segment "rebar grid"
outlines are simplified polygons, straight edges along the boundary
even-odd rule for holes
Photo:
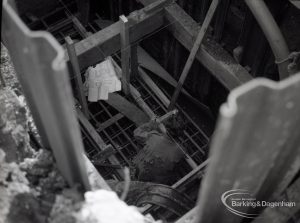
[[[101,128],[98,132],[106,144],[111,144],[115,149],[117,158],[123,166],[131,164],[131,161],[138,151],[142,149],[142,146],[137,143],[133,135],[133,132],[136,127],[134,123],[124,116],[102,130]],[[71,36],[72,39],[81,40],[83,39],[74,26],[71,16],[76,15],[76,6],[74,2],[63,5],[56,10],[43,17],[37,21],[35,21],[28,25],[33,29],[42,29],[47,30],[53,34],[61,44],[64,44],[64,36]],[[173,137],[174,139],[184,150],[199,166],[207,157],[207,148],[208,138],[205,134],[182,109],[178,107],[179,111],[183,116],[186,122],[184,134],[178,137]],[[157,116],[163,116],[167,111],[167,109],[141,79],[137,78],[138,79],[133,79],[132,84],[139,92],[142,98]],[[100,124],[110,119],[114,116],[118,114],[118,111],[102,101],[95,103],[89,103],[90,119],[91,124],[97,129]],[[82,131],[83,139],[87,155],[91,159],[96,159],[100,151],[95,143],[83,129]],[[100,28],[96,22],[91,22],[85,27],[90,33],[94,33],[102,29]],[[105,167],[101,167],[101,173],[105,178],[112,178],[108,176],[116,171]],[[186,167],[179,171],[187,174],[190,169]],[[133,101],[130,97],[126,99]],[[100,16],[95,15],[95,19]],[[73,77],[70,77],[72,83]]]

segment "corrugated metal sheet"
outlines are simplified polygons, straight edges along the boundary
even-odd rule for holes
[[[38,128],[43,140],[44,145],[52,148],[59,168],[62,173],[69,184],[73,185],[78,183],[84,186],[85,190],[89,189],[89,185],[84,163],[83,154],[83,146],[79,129],[78,123],[76,119],[73,99],[66,66],[64,59],[64,52],[61,46],[57,42],[49,33],[41,31],[32,32],[26,26],[19,17],[12,6],[12,1],[5,0],[3,3],[2,35],[4,42],[10,53],[12,59],[20,82]]]

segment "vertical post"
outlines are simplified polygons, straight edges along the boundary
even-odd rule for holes
[[[82,37],[87,38],[90,34],[90,32],[89,34],[83,25],[78,19],[78,18],[74,16],[70,17],[72,18],[72,21],[75,27],[75,28],[77,31]]]
[[[122,77],[122,84],[124,91],[124,92],[127,96],[129,94],[130,72],[130,61],[131,53],[129,37],[129,22],[127,18],[123,15],[122,15],[118,18],[120,18],[120,22],[121,28],[120,26],[121,46],[121,57]]]
[[[219,0],[213,0],[208,11],[204,21],[200,29],[199,33],[195,42],[192,48],[189,56],[184,67],[183,71],[181,75],[174,93],[171,100],[168,110],[169,111],[173,110],[175,108],[175,104],[182,88],[185,80],[194,60],[199,48],[206,33],[208,27],[212,19],[218,5]]]
[[[83,112],[86,116],[88,119],[89,115],[88,108],[86,98],[84,94],[82,79],[80,71],[79,64],[75,49],[73,40],[68,36],[65,39],[67,51],[68,51],[69,58],[71,63],[73,72],[75,75],[75,77],[79,95],[79,101],[81,105],[82,106]]]

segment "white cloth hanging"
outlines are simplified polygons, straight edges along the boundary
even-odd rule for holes
[[[108,57],[107,59],[93,67],[89,67],[86,73],[88,92],[88,101],[93,102],[95,102],[99,100],[107,100],[108,98],[108,94],[116,91],[120,91],[121,89],[121,83],[117,76],[113,65],[111,59],[111,57]]]

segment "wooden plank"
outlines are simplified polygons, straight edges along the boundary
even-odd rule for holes
[[[71,19],[75,27],[75,28],[80,35],[84,38],[86,38],[90,35],[87,31],[83,25],[77,18],[78,17],[72,16]]]
[[[107,146],[97,132],[90,122],[88,120],[84,114],[82,113],[80,109],[76,108],[77,114],[77,116],[81,124],[87,132],[89,132],[90,135],[95,142],[99,147],[100,150],[105,150],[105,149]]]
[[[114,116],[106,121],[97,126],[97,131],[99,131],[99,132],[103,130],[113,124],[117,121],[124,117],[124,115],[120,113],[118,113],[118,114]]]
[[[213,17],[219,2],[219,0],[213,0],[208,11],[204,21],[202,25],[192,48],[181,75],[180,76],[179,80],[171,99],[170,103],[168,107],[168,111],[170,111],[174,109],[175,105],[186,78],[194,61],[197,52],[203,40],[210,23]]]
[[[117,110],[124,115],[138,126],[145,123],[149,121],[149,117],[142,111],[136,106],[132,103],[127,100],[123,97],[118,94],[114,93],[110,93],[109,96],[108,100],[106,102]]]
[[[140,76],[143,80],[150,88],[156,95],[161,101],[165,107],[169,107],[168,106],[170,102],[170,101],[166,96],[161,90],[153,81],[142,68],[139,67],[139,74]]]
[[[146,84],[161,101],[164,105],[166,107],[168,107],[170,101],[168,98],[164,93],[156,84],[147,74],[147,73],[142,70],[142,68],[139,68],[139,74],[140,76]],[[195,104],[199,106],[205,113],[209,117],[210,117],[211,113],[208,107],[205,105],[199,102],[195,102]],[[208,136],[199,128],[198,129],[201,133],[206,139],[207,140],[209,140]],[[191,120],[190,120],[190,121],[194,122]],[[192,101],[194,101],[193,99]]]
[[[121,77],[123,92],[127,95],[129,94],[130,74],[130,70],[131,50],[130,44],[129,29],[129,22],[127,18],[123,15],[121,16],[120,17],[120,27],[121,47],[121,59],[122,77]]]
[[[77,108],[76,110],[77,112],[77,116],[81,124],[84,128],[87,131],[98,146],[99,150],[103,151],[110,145],[106,145],[103,140],[100,136],[96,130],[80,110],[80,109]],[[113,164],[118,165],[120,164],[120,163],[117,158],[113,155],[107,159]],[[121,170],[117,170],[118,173],[120,177],[123,177],[123,173]]]
[[[152,119],[155,118],[155,114],[154,113],[149,106],[145,103],[141,97],[141,96],[137,89],[135,88],[130,84],[129,86],[131,95],[139,106],[148,116],[148,118]],[[112,61],[114,66],[118,77],[120,77],[122,72],[122,70],[117,63],[113,60]]]
[[[177,83],[177,82],[172,75],[167,72],[160,64],[145,51],[142,47],[138,47],[137,51],[138,53],[138,62],[140,67],[145,68],[165,81],[169,84],[174,87],[176,87]],[[205,111],[209,114],[211,113],[209,108],[192,96],[191,96],[183,87],[182,92],[186,97]],[[139,68],[139,73],[141,76],[141,68]]]
[[[110,94],[108,99],[107,102],[109,104],[115,108],[126,116],[131,120],[139,126],[142,122],[143,124],[145,119],[146,121],[145,114],[141,111],[135,106],[126,100],[126,99],[115,93],[111,94]],[[83,37],[87,37],[90,36],[87,32],[85,28],[83,27],[79,21],[75,23],[81,31],[80,33]],[[112,60],[117,72],[118,77],[121,77],[123,81],[124,79],[122,77],[122,71],[121,69],[114,60]],[[123,82],[123,88],[127,86],[126,81],[125,79],[125,83]],[[135,112],[137,112],[137,116],[134,115]],[[129,62],[126,64],[129,65]],[[129,35],[128,33],[127,31],[127,35]]]
[[[98,32],[79,42],[75,44],[76,52],[79,60],[80,68],[83,69],[95,64],[101,61],[106,57],[119,51],[121,47],[120,40],[120,22],[118,21],[110,26]],[[132,12],[128,17],[129,23],[129,32],[131,44],[135,42],[146,36],[159,28],[164,24],[164,12],[163,8],[158,8],[154,10],[150,10],[151,8],[156,6],[156,4],[150,4],[150,5],[140,10]],[[168,0],[159,0],[159,2],[168,3]],[[68,62],[68,58],[66,54],[66,59]]]
[[[205,67],[228,89],[231,90],[236,87],[242,84],[247,82],[252,79],[251,75],[247,71],[247,70],[240,65],[217,43],[210,39],[211,40],[205,40],[196,55],[196,57],[202,64]],[[200,28],[200,26],[187,14],[177,5],[175,4],[170,6],[166,7],[166,17],[169,23],[175,23],[168,27],[170,31],[179,42],[186,48],[190,50],[192,47],[193,40],[197,34]]]
[[[89,115],[87,103],[83,88],[82,77],[80,71],[79,65],[76,53],[75,52],[74,43],[72,39],[68,36],[65,38],[66,46],[70,60],[72,66],[72,70],[75,75],[76,84],[78,89],[77,89],[79,101],[81,106],[82,106],[84,114],[87,116],[85,117],[89,117]]]
[[[138,47],[137,51],[138,55],[138,60],[139,66],[145,68],[153,73],[165,81],[169,84],[174,87],[176,87],[177,83],[177,82],[172,75],[165,70],[158,62],[145,51],[142,47]],[[191,97],[192,97],[184,88],[182,91],[186,96]]]
[[[199,172],[205,168],[209,162],[209,159],[208,159],[206,160],[190,172],[187,174],[182,178],[174,184],[173,183],[172,188],[176,188],[174,189],[180,188],[184,185],[185,185],[188,180],[189,182],[193,179],[197,177],[198,177]]]
[[[95,155],[94,156],[92,160],[91,161],[93,164],[98,163],[102,163],[107,159],[113,155],[116,154],[117,151],[113,148],[113,146],[109,145],[111,146],[107,146],[105,150],[99,152]]]
[[[155,114],[145,101],[143,100],[141,95],[138,90],[131,85],[130,86],[130,91],[131,95],[139,106],[139,107],[143,108],[142,109],[148,116],[151,120],[157,117],[156,116]]]
[[[140,76],[146,84],[161,101],[167,107],[170,101],[163,91],[159,88],[153,80],[148,76],[146,72],[140,72],[139,74]],[[211,114],[210,111],[207,107],[207,106],[201,103],[194,102],[208,115],[208,118]],[[198,127],[197,126],[198,131],[200,131],[202,135],[207,139],[205,140],[209,140],[209,137]],[[139,66],[139,70],[142,71],[144,71],[140,68]],[[191,122],[195,122],[191,119],[190,120]],[[183,109],[182,112],[184,112]]]
[[[221,82],[227,89],[231,90],[236,87],[251,80],[252,76],[248,72],[248,71],[235,61],[221,46],[211,39],[205,40],[196,55],[197,60]],[[168,23],[171,24],[167,28],[174,36],[186,49],[191,50],[194,40],[200,30],[200,26],[177,4],[173,4],[165,7],[165,17]],[[155,1],[156,0],[139,0],[142,4],[146,5]]]

